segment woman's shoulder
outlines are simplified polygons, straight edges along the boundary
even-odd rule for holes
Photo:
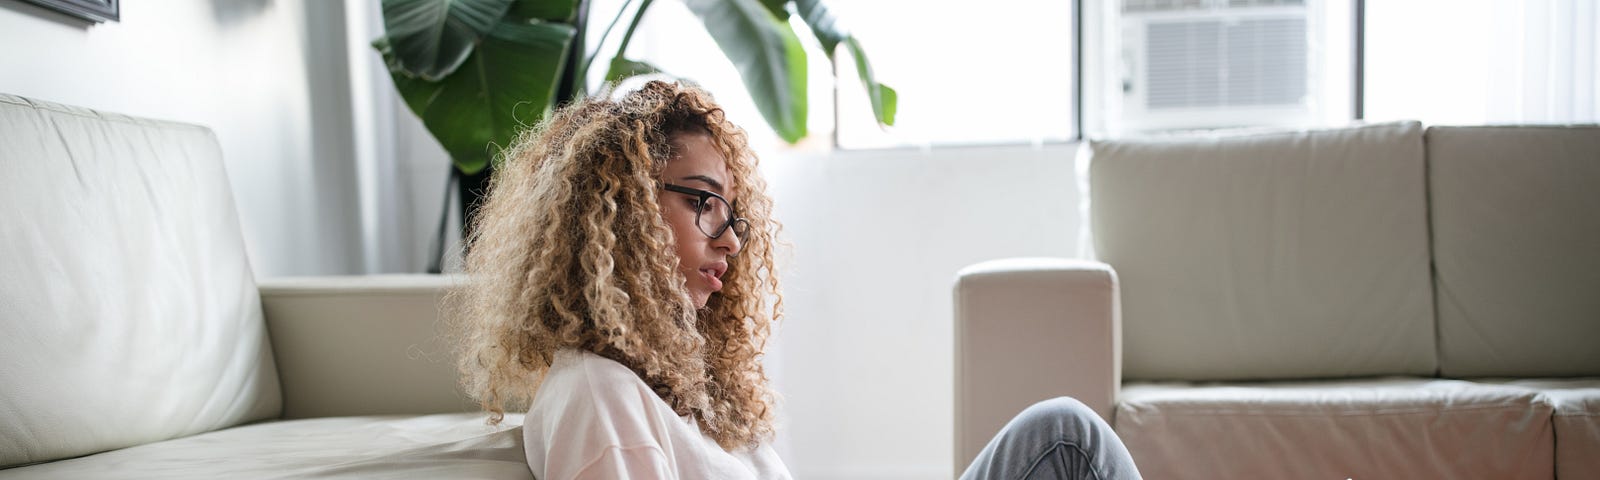
[[[585,350],[569,349],[557,350],[542,386],[549,386],[553,383],[563,383],[586,384],[591,387],[610,387],[623,386],[647,388],[641,379],[631,369],[616,361]]]
[[[529,445],[555,445],[557,438],[587,438],[589,442],[585,448],[594,449],[609,446],[621,446],[659,443],[653,439],[664,437],[663,431],[687,427],[677,416],[632,370],[617,362],[592,353],[574,350],[565,350],[557,352],[525,418],[524,433]]]
[[[551,365],[539,387],[524,421],[524,448],[531,469],[542,478],[574,478],[580,471],[609,456],[645,455],[632,461],[654,466],[652,455],[664,457],[665,451],[660,446],[658,406],[651,404],[653,394],[631,369],[617,362],[589,352],[574,350],[560,350],[555,354]]]
[[[629,368],[615,361],[587,351],[571,349],[564,349],[556,352],[551,366],[540,385],[534,400],[534,410],[543,407],[564,412],[574,407],[607,410],[645,408],[650,407],[648,400],[654,395],[650,388]]]
[[[610,358],[603,357],[588,350],[570,349],[555,350],[555,356],[550,363],[550,374],[564,374],[581,378],[604,379],[638,379],[638,375],[632,370]]]

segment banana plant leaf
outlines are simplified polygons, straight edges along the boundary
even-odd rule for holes
[[[611,61],[609,68],[605,77],[605,81],[610,82],[619,81],[626,78],[638,75],[652,74],[662,72],[659,68],[646,62],[637,61],[631,60],[618,56]]]
[[[786,23],[781,21],[758,0],[683,0],[689,9],[699,18],[724,54],[737,68],[746,87],[766,121],[786,142],[794,143],[807,136],[807,69],[805,52],[792,28]]]
[[[857,39],[849,33],[821,0],[794,0],[798,11],[802,18],[822,45],[829,58],[833,60],[838,45],[844,43],[850,51],[856,65],[858,74],[869,95],[876,120],[883,125],[893,125],[897,108],[897,94],[894,89],[877,82],[864,50]]]
[[[394,46],[383,38],[373,44],[391,65],[391,76],[407,104],[450,155],[462,174],[475,174],[490,164],[522,129],[542,119],[551,107],[561,72],[566,68],[567,50],[575,34],[575,27],[562,23],[506,19],[491,29],[455,73],[438,82],[411,77],[395,65]]]
[[[579,0],[515,0],[507,14],[517,19],[536,19],[566,23],[572,23],[576,16]]]
[[[852,35],[846,38],[845,43],[851,51],[860,79],[867,90],[876,119],[881,125],[894,126],[898,103],[897,93],[893,88],[877,82],[864,50]]]
[[[483,36],[492,30],[506,13],[513,0],[384,0],[382,4],[386,33],[393,57],[390,61],[391,66],[397,65],[407,74],[429,80],[439,80],[453,72],[463,63]]]
[[[789,20],[790,14],[785,6],[793,0],[760,0],[763,6],[767,8],[773,15],[781,21],[786,22]]]

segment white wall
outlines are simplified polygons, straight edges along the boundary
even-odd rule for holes
[[[364,273],[423,272],[430,263],[449,173],[452,166],[451,159],[416,115],[411,112],[395,89],[386,65],[369,43],[384,33],[379,0],[345,0],[346,10],[345,46],[348,52],[359,180]],[[459,225],[451,224],[447,230],[446,246],[451,246],[459,240]],[[451,248],[445,271],[459,271],[459,255]]]
[[[0,1],[0,92],[113,112],[200,124],[212,128],[219,139],[240,214],[247,248],[257,276],[352,273],[362,269],[351,128],[351,115],[342,2],[294,0],[123,1],[120,21],[92,24],[15,0]]]
[[[763,166],[793,253],[781,273],[787,317],[768,353],[775,386],[785,398],[785,422],[777,447],[798,479],[926,479],[950,477],[953,430],[953,329],[950,292],[957,270],[982,260],[1022,256],[1073,256],[1077,248],[1078,205],[1072,145],[1049,145],[1039,148],[1029,146],[860,151],[768,157]]]

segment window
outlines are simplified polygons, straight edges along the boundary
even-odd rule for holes
[[[1060,0],[990,0],[982,2],[931,2],[911,0],[851,0],[830,3],[861,40],[882,82],[899,90],[899,113],[896,126],[885,133],[873,123],[868,99],[854,76],[848,54],[840,55],[841,86],[838,92],[838,142],[842,148],[857,148],[1068,141],[1076,138],[1075,2]]]
[[[808,50],[810,136],[797,148],[812,149],[843,148],[918,147],[946,145],[1067,141],[1076,138],[1075,2],[1068,0],[993,0],[982,2],[931,2],[915,0],[835,0],[826,4],[863,44],[879,81],[898,90],[897,125],[888,129],[878,128],[847,49],[837,51],[838,89],[834,89],[833,67],[807,28],[797,17],[790,22]],[[753,146],[771,149],[782,145],[754,108],[736,72],[681,2],[654,2],[629,48],[631,57],[649,61],[672,74],[690,78],[716,93],[731,117],[749,132]],[[615,12],[622,0],[604,0],[593,3],[591,12]],[[591,37],[599,37],[600,31],[591,27]]]
[[[1374,120],[1416,119],[1431,124],[1558,123],[1590,123],[1600,121],[1600,79],[1597,75],[1597,63],[1600,59],[1600,8],[1591,0],[1386,0],[1367,3],[1365,117]]]
[[[1109,0],[1094,11],[1093,46],[1086,58],[1096,75],[1086,78],[1089,133],[1116,134],[1182,129],[1272,125],[1311,125],[1345,123],[1353,117],[1353,5],[1347,0]]]
[[[884,130],[877,127],[847,51],[839,51],[837,89],[833,69],[802,22],[792,23],[810,53],[810,136],[799,149],[908,147],[1067,141],[1080,135],[1120,135],[1179,129],[1338,125],[1360,118],[1371,120],[1417,119],[1429,123],[1593,122],[1600,120],[1599,7],[1589,0],[1087,0],[991,0],[980,4],[907,0],[830,1],[828,5],[864,44],[879,80],[899,90],[898,125]],[[636,38],[630,53],[716,91],[734,120],[747,128],[755,145],[771,149],[782,145],[756,112],[737,75],[706,34],[691,26],[698,21],[678,2],[656,2]],[[1365,52],[1357,52],[1355,15],[1362,8]],[[622,0],[599,0],[594,11],[611,12]],[[1364,78],[1356,79],[1356,62],[1363,61]]]

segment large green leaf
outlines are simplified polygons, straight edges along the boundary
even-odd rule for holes
[[[538,122],[549,112],[560,74],[566,66],[566,51],[576,31],[568,24],[534,21],[530,23],[508,20],[500,23],[486,35],[478,47],[456,72],[436,83],[407,77],[401,72],[391,71],[397,87],[411,109],[421,117],[425,125],[451,156],[459,170],[467,175],[479,172],[526,127]]]
[[[477,42],[497,24],[507,11],[513,0],[383,0],[382,7],[386,33],[394,59],[390,65],[398,65],[407,74],[429,80],[438,80],[453,72],[465,61]]]
[[[781,21],[787,22],[790,16],[790,14],[785,7],[791,0],[760,0],[763,6],[777,18]]]
[[[373,41],[372,46],[379,51],[391,71],[391,76],[408,107],[420,118],[426,110],[427,105],[431,102],[442,84],[438,82],[429,81],[405,74],[400,66],[387,37],[381,37]]]
[[[893,125],[897,108],[897,94],[895,90],[876,81],[874,73],[864,51],[859,42],[838,20],[821,0],[795,0],[797,9],[802,18],[822,45],[824,50],[830,59],[834,58],[837,46],[842,42],[849,48],[856,65],[858,74],[869,96],[876,120],[883,125]]]
[[[889,86],[876,82],[875,76],[863,50],[857,40],[852,36],[846,38],[845,42],[850,49],[856,65],[859,76],[868,93],[876,119],[881,124],[890,126],[894,125],[897,108],[897,92]]]
[[[660,73],[660,68],[646,62],[636,61],[617,56],[610,62],[610,66],[605,78],[606,82],[616,82],[633,76]]]
[[[775,16],[757,0],[685,0],[685,4],[697,15],[725,55],[736,66],[746,87],[766,121],[786,142],[795,143],[806,136],[807,101],[805,52],[793,30]]]
[[[515,0],[507,14],[517,19],[536,19],[566,23],[571,23],[575,18],[579,0]]]
[[[838,44],[844,42],[850,35],[849,33],[821,0],[795,0],[797,10],[814,35],[818,39],[827,55],[832,58]]]

